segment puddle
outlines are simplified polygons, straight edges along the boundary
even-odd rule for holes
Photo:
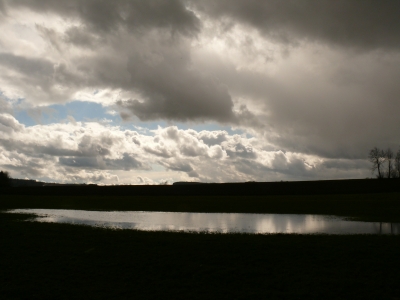
[[[317,233],[328,234],[400,234],[400,223],[387,223],[348,221],[337,217],[316,215],[274,214],[216,213],[192,213],[125,211],[94,211],[72,210],[34,209],[15,209],[7,212],[14,213],[28,213],[37,215],[36,222],[81,224],[116,229],[131,229],[149,231],[175,231],[198,232],[237,233],[284,233],[313,234]]]

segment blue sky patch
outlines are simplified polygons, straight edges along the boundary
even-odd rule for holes
[[[242,134],[243,130],[234,130],[229,126],[224,126],[214,123],[206,123],[200,124],[165,121],[153,121],[143,122],[137,119],[129,122],[123,120],[119,114],[111,114],[109,107],[105,107],[98,103],[85,101],[74,101],[64,104],[56,104],[38,108],[24,109],[19,109],[15,111],[15,117],[18,121],[26,126],[32,126],[40,124],[44,125],[66,121],[70,115],[78,122],[103,122],[104,120],[108,120],[110,126],[119,126],[123,129],[135,130],[139,127],[143,128],[146,130],[155,130],[160,126],[162,127],[175,126],[183,130],[192,129],[198,132],[204,130],[208,131],[219,130],[224,130],[231,134]]]

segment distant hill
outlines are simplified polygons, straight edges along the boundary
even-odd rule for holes
[[[16,179],[12,178],[11,181],[11,186],[15,187],[28,186],[44,186],[44,182],[40,182],[35,180],[21,179]]]
[[[42,182],[34,180],[24,179],[16,179],[12,178],[11,181],[11,186],[14,187],[23,187],[42,186],[87,186],[87,184],[81,184],[65,183],[67,184],[59,183],[50,183]],[[97,186],[94,184],[89,184],[89,185],[93,186],[91,185]]]
[[[204,184],[206,183],[198,182],[192,182],[180,181],[178,182],[174,182],[173,185],[193,185],[200,184]]]
[[[16,181],[20,188],[13,187],[0,189],[0,194],[31,195],[69,195],[73,196],[98,195],[129,196],[131,197],[142,196],[246,196],[287,195],[312,195],[345,194],[392,193],[400,193],[400,180],[394,179],[376,180],[378,179],[356,179],[352,180],[301,181],[293,182],[270,182],[214,183],[178,182],[172,185],[130,185],[108,186],[99,186],[87,184],[49,184],[41,182],[22,180]]]

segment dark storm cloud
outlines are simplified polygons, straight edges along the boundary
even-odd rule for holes
[[[204,0],[202,1],[191,1],[197,8],[216,18],[229,17],[235,21],[244,22],[259,29],[265,35],[282,43],[293,44],[303,40],[319,42],[323,41],[332,44],[354,47],[362,49],[395,48],[400,48],[400,20],[398,16],[400,9],[400,2],[395,0],[378,1],[372,0],[355,1],[347,0],[312,0],[292,1],[270,0],[266,1],[252,0]]]
[[[80,26],[72,26],[65,32],[65,36],[64,38],[67,43],[69,43],[73,44],[77,46],[92,48],[97,44],[100,43],[100,38],[93,34],[87,31],[84,27]]]
[[[0,53],[0,63],[3,67],[7,67],[19,72],[23,74],[30,74],[32,80],[37,77],[44,78],[51,76],[54,70],[53,68],[53,64],[49,61],[45,59],[40,59],[28,58],[21,56],[15,55],[8,53]]]
[[[389,53],[375,52],[354,53],[343,49],[328,50],[323,46],[315,49],[306,47],[297,49],[291,55],[280,62],[273,75],[265,74],[249,69],[238,70],[232,65],[224,64],[217,60],[203,60],[198,64],[204,66],[212,74],[223,79],[231,93],[248,99],[259,107],[259,113],[264,115],[264,126],[250,126],[263,133],[263,138],[275,145],[280,149],[301,153],[305,153],[328,158],[365,158],[366,152],[376,144],[395,149],[398,147],[398,137],[400,133],[400,122],[396,115],[400,108],[400,85],[396,82],[400,75],[400,55],[393,50]]]
[[[163,59],[163,61],[155,66],[144,65],[142,60],[131,59],[129,65],[128,70],[131,77],[132,84],[142,91],[146,101],[135,100],[119,101],[119,105],[130,110],[141,120],[149,120],[166,119],[183,121],[196,120],[217,120],[221,122],[227,122],[235,120],[232,111],[233,103],[229,94],[223,87],[216,83],[211,78],[207,78],[183,65],[177,57],[168,56]]]
[[[4,0],[0,0],[0,14],[4,14],[6,11]]]
[[[6,2],[9,6],[18,7],[26,7],[39,12],[52,12],[68,18],[78,18],[88,25],[92,30],[101,31],[108,31],[116,29],[120,26],[126,26],[131,30],[138,30],[150,28],[168,28],[174,32],[178,32],[185,35],[190,35],[195,34],[198,30],[199,22],[193,13],[187,10],[181,1],[177,0],[166,1],[162,0],[150,0],[146,1],[136,0],[115,0],[111,1],[105,0],[59,0],[55,1],[51,0],[12,0]]]
[[[140,99],[130,98],[119,99],[117,103],[121,108],[121,116],[127,120],[133,115],[144,121],[162,119],[182,121],[194,120],[198,121],[215,120],[225,123],[238,121],[233,112],[233,102],[227,90],[214,77],[206,76],[194,69],[191,62],[191,39],[196,38],[201,27],[200,21],[193,12],[187,9],[182,1],[173,1],[153,0],[149,1],[131,0],[104,1],[98,0],[50,1],[46,0],[19,0],[6,2],[9,7],[17,8],[25,7],[38,12],[55,14],[66,20],[77,20],[81,25],[71,25],[62,32],[36,24],[36,29],[45,41],[60,53],[60,59],[52,64],[25,58],[14,57],[10,54],[3,60],[8,60],[9,68],[13,67],[27,78],[29,73],[28,66],[35,73],[40,74],[40,79],[30,80],[32,85],[38,85],[48,92],[47,101],[52,98],[64,101],[79,89],[90,88],[104,88],[119,89],[140,94]],[[90,50],[89,54],[81,54],[76,57],[70,57],[69,48],[76,46],[83,50]],[[59,95],[60,89],[50,89],[50,84],[63,86],[63,95]],[[27,83],[24,87],[31,99],[35,94],[30,92],[34,87],[29,88]],[[51,82],[45,80],[50,72],[55,72]],[[43,101],[44,96],[37,93],[35,101]]]

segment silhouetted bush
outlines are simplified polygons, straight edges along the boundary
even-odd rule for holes
[[[11,178],[8,172],[6,171],[0,171],[0,187],[7,187],[11,186]]]

